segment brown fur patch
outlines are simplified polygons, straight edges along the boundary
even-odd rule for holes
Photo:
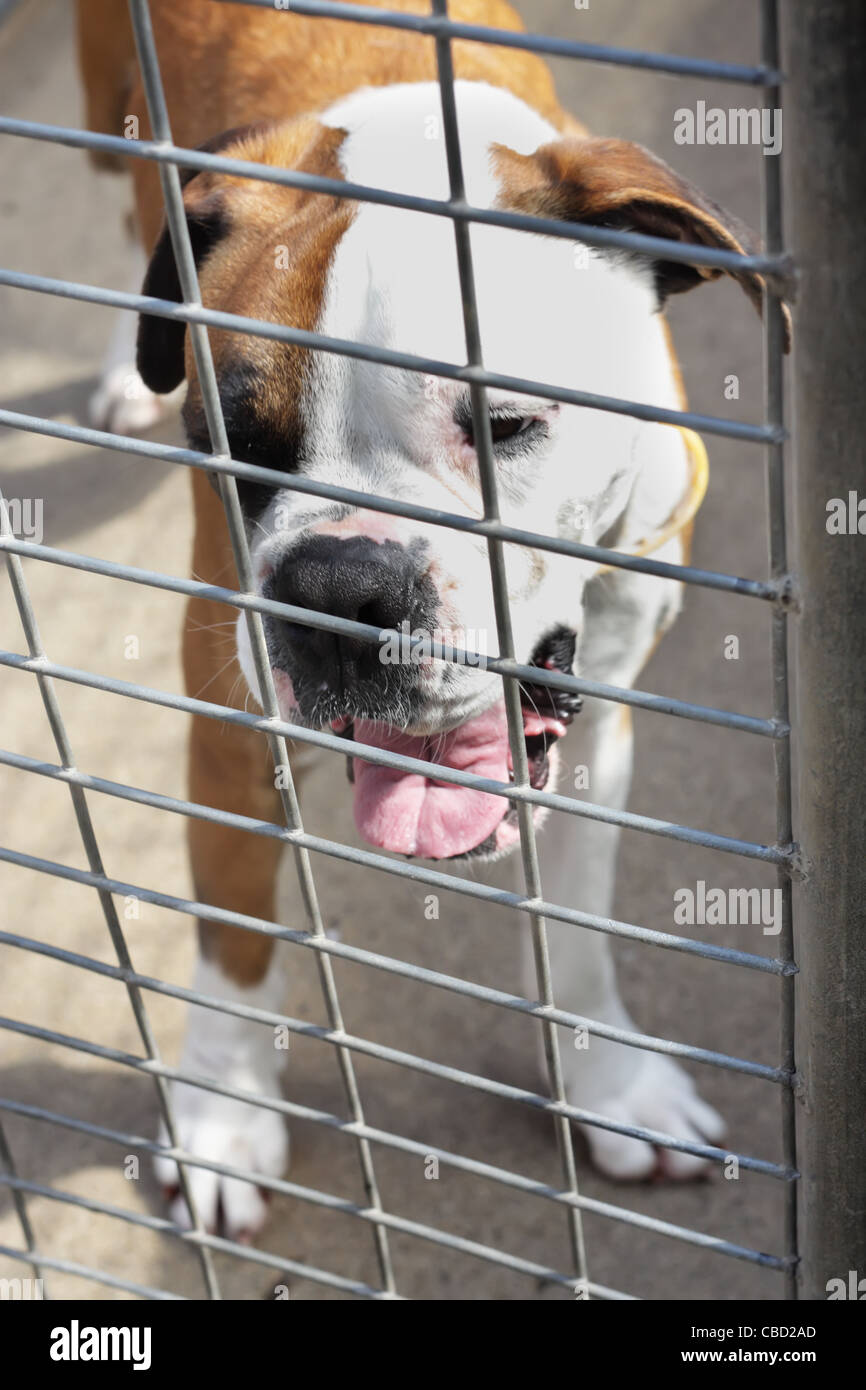
[[[124,116],[131,114],[130,95],[137,78],[134,39],[127,7],[112,0],[78,0],[77,11],[78,60],[85,92],[86,108],[86,125],[92,131],[122,136]],[[100,151],[88,151],[88,158],[97,168],[122,170],[128,161],[122,156]]]
[[[501,206],[535,215],[608,227],[624,227],[643,234],[699,244],[711,248],[751,254],[759,249],[757,240],[742,223],[677,174],[666,163],[641,146],[619,139],[567,138],[549,144],[526,156],[499,144],[493,147],[494,166],[501,182]],[[753,272],[736,273],[660,260],[656,267],[662,299],[729,272],[761,313],[764,288],[763,277]]]
[[[198,175],[188,187],[184,199],[191,213],[203,205],[217,201],[228,229],[206,258],[200,277],[203,302],[210,307],[311,331],[318,325],[328,270],[339,240],[355,216],[355,205],[343,199],[270,184],[207,173]],[[217,375],[226,378],[238,363],[255,374],[256,388],[248,406],[258,418],[256,426],[292,440],[301,433],[297,414],[310,354],[306,348],[213,329],[209,334]],[[265,163],[337,179],[342,177],[337,156],[345,134],[307,118],[263,129],[228,147],[227,153],[236,158]],[[186,371],[190,386],[184,416],[193,433],[204,433],[203,413],[191,346],[187,334]]]

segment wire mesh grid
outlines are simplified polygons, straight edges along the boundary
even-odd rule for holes
[[[162,461],[215,475],[228,522],[239,587],[218,588],[17,538],[0,497],[0,537],[28,651],[0,653],[0,665],[34,674],[57,748],[56,765],[0,750],[0,764],[68,785],[87,861],[86,870],[0,847],[0,860],[92,888],[97,892],[117,963],[112,964],[11,932],[0,932],[0,942],[124,985],[141,1042],[141,1056],[5,1017],[0,1027],[152,1076],[168,1139],[167,1145],[0,1097],[0,1110],[176,1161],[192,1228],[28,1180],[18,1174],[0,1121],[0,1180],[11,1192],[25,1248],[0,1247],[1,1254],[43,1271],[70,1272],[148,1299],[177,1297],[37,1249],[26,1198],[38,1195],[162,1233],[195,1248],[207,1297],[221,1297],[213,1256],[218,1252],[300,1276],[349,1295],[376,1300],[402,1297],[395,1283],[388,1236],[396,1231],[574,1291],[580,1298],[623,1299],[632,1296],[590,1280],[581,1217],[588,1211],[784,1274],[787,1296],[796,1297],[796,1164],[794,1110],[794,975],[790,888],[799,866],[792,828],[786,629],[792,594],[785,545],[782,299],[792,272],[782,241],[779,161],[763,159],[764,253],[750,256],[631,233],[470,206],[464,186],[451,51],[455,39],[757,86],[770,107],[780,107],[776,0],[762,2],[762,62],[750,67],[623,50],[451,22],[443,0],[426,17],[322,0],[291,0],[293,13],[386,26],[432,36],[435,44],[450,188],[448,200],[418,198],[178,147],[173,143],[147,0],[130,0],[129,6],[154,139],[145,142],[0,116],[0,133],[154,161],[158,166],[183,303],[0,269],[0,284],[187,323],[204,403],[212,452],[170,446],[2,410],[0,424]],[[514,893],[307,833],[293,783],[287,739],[380,765],[429,773],[430,764],[287,722],[280,715],[262,624],[262,614],[380,644],[379,628],[257,596],[237,486],[242,479],[484,536],[495,604],[498,653],[484,664],[502,677],[515,782],[505,784],[437,765],[436,778],[508,799],[517,808],[524,889]],[[750,425],[491,373],[483,367],[469,230],[471,223],[487,223],[719,269],[759,271],[765,278],[764,333],[766,423]],[[208,170],[446,217],[453,223],[463,307],[466,362],[441,362],[203,308],[178,169]],[[500,520],[486,389],[503,388],[736,439],[765,449],[769,506],[769,580],[747,579],[515,529]],[[207,328],[225,329],[465,383],[469,387],[484,507],[481,520],[254,466],[231,457]],[[773,1083],[782,1096],[782,1162],[736,1153],[739,1165],[785,1185],[785,1250],[771,1254],[580,1194],[573,1149],[572,1122],[586,1123],[723,1164],[731,1151],[589,1113],[567,1102],[556,1033],[560,1026]],[[773,713],[758,718],[522,665],[516,661],[502,548],[510,543],[761,600],[772,607]],[[530,782],[520,706],[520,680],[770,739],[775,758],[776,842],[767,846],[535,789]],[[535,844],[535,805],[763,862],[776,868],[784,913],[776,958],[753,954],[593,915],[545,900]],[[21,560],[31,559],[189,596],[201,594],[244,614],[262,697],[261,715],[102,676],[51,661],[42,643]],[[783,1031],[779,1064],[772,1066],[581,1017],[556,1006],[547,949],[547,919],[779,977]],[[275,764],[288,772],[281,793],[283,824],[271,824],[88,774],[78,769],[61,712],[56,682],[65,682],[256,730],[264,735]],[[312,864],[319,855],[495,904],[527,918],[536,968],[537,998],[529,999],[333,940],[324,932]],[[272,838],[291,846],[307,916],[307,929],[296,930],[107,875],[88,806],[96,793]],[[346,1033],[332,968],[338,958],[537,1019],[543,1034],[549,1092],[542,1095]],[[118,894],[257,933],[312,951],[327,1016],[327,1027],[183,989],[135,971],[115,903]],[[374,1058],[542,1111],[554,1127],[561,1163],[560,1186],[370,1126],[365,1119],[354,1063],[356,1055]],[[287,1100],[254,1095],[162,1063],[144,1001],[150,992],[294,1032],[335,1049],[345,1091],[348,1119]],[[573,1267],[562,1271],[389,1212],[383,1207],[374,1165],[375,1146],[439,1157],[444,1164],[562,1207]],[[180,1146],[169,1083],[177,1080],[344,1133],[356,1147],[365,1197],[364,1204],[197,1156]],[[379,1274],[375,1286],[220,1237],[205,1231],[188,1181],[197,1166],[350,1215],[369,1225]],[[433,657],[470,665],[480,654],[433,643]],[[271,10],[270,0],[241,0]]]

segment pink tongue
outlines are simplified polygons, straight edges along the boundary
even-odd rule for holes
[[[354,812],[357,829],[370,844],[395,852],[437,859],[462,854],[482,844],[500,824],[509,807],[504,798],[415,774],[372,765],[356,757],[354,761]],[[354,740],[396,753],[427,760],[501,782],[508,782],[510,763],[505,706],[501,703],[441,737],[411,736],[370,721],[355,721]]]

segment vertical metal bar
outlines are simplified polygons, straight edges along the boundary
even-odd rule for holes
[[[13,1203],[24,1238],[28,1252],[36,1252],[36,1242],[23,1192],[14,1185],[10,1189]],[[15,1164],[2,1121],[0,1121],[0,1162],[6,1174],[14,1178],[18,1176]],[[30,1264],[37,1279],[45,1279],[42,1268],[35,1259],[31,1259]]]
[[[436,48],[451,201],[462,205],[466,201],[456,104],[452,55],[449,37],[436,36]],[[486,388],[476,383],[470,386],[473,425],[485,519],[498,522],[500,516]],[[468,365],[481,368],[483,363],[469,225],[455,220],[454,226]],[[499,654],[512,660],[515,656],[503,545],[500,539],[488,535],[487,544],[495,611]],[[515,785],[530,786],[518,682],[510,677],[502,678]],[[524,802],[516,802],[526,894],[535,901],[543,898],[532,807]],[[542,1003],[553,1008],[554,1001],[544,916],[528,909],[539,997]],[[547,1019],[541,1023],[551,1095],[558,1102],[566,1099],[556,1026]],[[579,1293],[586,1295],[588,1278],[581,1214],[576,1206],[568,1208],[569,1232]],[[555,1125],[566,1189],[578,1196],[578,1184],[570,1120],[557,1116]],[[433,13],[447,19],[447,0],[432,0]]]
[[[781,300],[767,290],[764,295],[763,332],[765,419],[775,425],[784,424],[784,324]],[[781,580],[787,573],[787,554],[784,443],[766,445],[766,485],[770,576]],[[786,726],[789,722],[788,633],[788,609],[778,601],[771,616],[771,655],[773,716]],[[779,154],[762,156],[762,213],[764,244],[769,252],[781,252],[783,241],[781,167]],[[793,840],[791,760],[791,732],[774,741],[774,763],[777,843],[788,846]],[[794,1077],[795,1063],[795,974],[782,976],[780,1007],[780,1065]],[[777,885],[781,894],[782,918],[778,946],[780,958],[793,963],[792,879],[785,866],[777,869]],[[779,44],[777,0],[761,0],[761,55],[772,71],[777,71]],[[784,1086],[781,1091],[783,1160],[796,1171],[796,1120],[793,1084]],[[797,1254],[797,1184],[791,1181],[786,1188],[784,1212],[784,1252],[795,1261]],[[771,111],[781,110],[781,88],[777,85],[763,88],[763,103]],[[796,1266],[793,1262],[786,1272],[786,1297],[797,1298]]]
[[[150,16],[148,0],[128,0],[154,140],[171,145],[172,136]],[[197,272],[187,224],[179,173],[175,165],[159,164],[167,221],[185,303],[201,306]],[[231,457],[207,329],[201,324],[188,325],[213,453],[226,459]],[[253,594],[256,589],[235,476],[219,475],[220,494],[225,509],[240,590]],[[281,719],[260,612],[246,609],[245,617],[265,715],[270,719]],[[271,732],[266,737],[275,766],[284,770],[279,791],[288,829],[304,830],[285,737]],[[293,845],[293,854],[304,906],[313,936],[325,935],[308,850]],[[330,1027],[345,1031],[331,960],[317,952],[317,967]],[[346,1048],[338,1047],[338,1062],[353,1122],[365,1122],[352,1056]],[[356,1139],[365,1194],[371,1210],[382,1211],[369,1140],[360,1136]],[[386,1291],[395,1292],[394,1280],[386,1227],[377,1221],[372,1228],[380,1275]]]
[[[866,353],[866,269],[862,231],[866,206],[866,30],[862,0],[800,0],[786,27],[785,65],[790,77],[792,122],[787,137],[791,149],[790,192],[794,242],[802,271],[795,350],[796,416],[796,499],[803,609],[797,643],[800,815],[807,876],[799,892],[798,942],[804,997],[798,1028],[798,1058],[802,1081],[801,1141],[803,1168],[801,1297],[826,1300],[829,1280],[840,1279],[848,1291],[849,1271],[866,1277],[866,954],[866,855],[863,848],[866,709],[863,688],[866,665],[866,449],[866,396],[862,377]]]
[[[19,556],[7,551],[6,561],[10,582],[30,655],[40,661],[47,659]],[[72,770],[75,765],[70,743],[52,679],[38,672],[36,678],[62,766]],[[92,872],[103,875],[105,871],[84,790],[70,784],[69,789],[88,863]],[[98,889],[101,906],[119,965],[131,973],[133,965],[113,899],[109,891]],[[127,994],[141,1039],[150,1060],[160,1061],[159,1053],[139,987],[126,982]],[[155,1076],[154,1081],[162,1117],[172,1146],[179,1143],[169,1088],[163,1077]],[[200,1246],[199,1258],[209,1298],[220,1298],[211,1252]],[[195,1229],[204,1232],[193,1199],[187,1172],[183,1165],[178,1165],[180,1187],[188,1206]],[[0,490],[0,535],[13,535],[5,498]]]

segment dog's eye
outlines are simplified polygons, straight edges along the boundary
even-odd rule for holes
[[[495,444],[521,433],[533,423],[530,419],[521,418],[497,417],[493,416],[490,421],[492,438]]]
[[[515,438],[537,426],[543,423],[532,417],[527,417],[491,414],[490,419],[492,442],[496,445]],[[475,448],[475,433],[471,418],[460,423],[467,442],[471,447]]]

